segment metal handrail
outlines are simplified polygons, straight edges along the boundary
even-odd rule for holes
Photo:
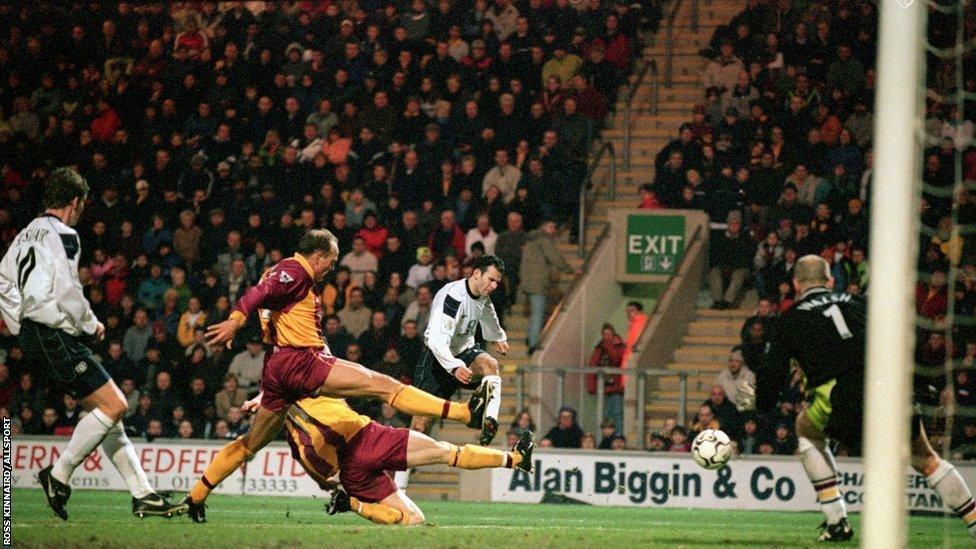
[[[665,47],[666,51],[665,56],[665,65],[664,74],[665,86],[671,87],[673,80],[673,54],[675,21],[682,4],[683,0],[675,0],[672,6],[672,9],[667,18],[667,27]]]
[[[693,376],[699,376],[710,372],[683,370],[614,368],[539,366],[521,366],[516,369],[516,410],[525,410],[525,373],[555,374],[559,379],[556,389],[556,400],[561,407],[565,402],[565,379],[567,374],[589,374],[597,376],[596,399],[596,418],[599,425],[603,418],[606,376],[613,375],[636,376],[638,385],[636,417],[637,432],[642,445],[645,434],[644,422],[646,399],[646,381],[648,377],[679,377],[679,389],[677,417],[678,424],[685,425],[687,420],[687,394],[688,390],[687,379]]]
[[[597,141],[598,147],[592,156],[585,176],[580,187],[578,226],[578,255],[581,259],[586,257],[587,195],[588,188],[592,182],[593,175],[603,159],[604,154],[609,154],[610,160],[610,189],[611,199],[615,198],[616,188],[616,153],[611,141]],[[594,196],[597,188],[594,187]]]
[[[656,116],[657,112],[659,90],[658,81],[658,68],[656,62],[653,58],[645,58],[643,63],[627,92],[624,108],[624,135],[623,158],[625,171],[630,171],[631,141],[631,111],[637,91],[649,72],[652,74],[651,114]]]

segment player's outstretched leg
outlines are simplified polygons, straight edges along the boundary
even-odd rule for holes
[[[927,477],[929,486],[935,489],[946,505],[963,521],[971,536],[976,539],[976,504],[966,483],[951,463],[940,458],[931,446],[924,429],[920,423],[918,435],[912,440],[912,465],[915,470]]]
[[[435,464],[443,464],[464,469],[478,469],[498,467],[515,468],[530,471],[532,464],[531,458],[534,444],[531,432],[525,432],[510,451],[506,452],[471,444],[459,447],[449,443],[435,440],[419,432],[411,431],[408,441],[407,456],[407,466],[412,467]]]
[[[488,393],[490,386],[484,383],[472,393],[468,403],[468,409],[471,416],[466,426],[476,429],[480,429],[485,421],[485,411],[488,400]],[[433,424],[432,418],[418,415],[411,419],[410,429],[427,435],[429,434]],[[403,471],[396,471],[394,475],[394,482],[399,490],[404,490],[408,487],[411,469],[409,468]],[[497,421],[496,424],[495,430],[497,430]]]
[[[89,411],[77,424],[65,450],[53,464],[39,472],[38,478],[48,502],[55,514],[66,521],[68,517],[65,506],[71,494],[69,482],[74,471],[103,440],[109,432],[124,415],[127,409],[127,404],[113,382],[109,381],[81,400],[83,405]]]
[[[358,364],[337,358],[319,394],[337,397],[373,397],[382,399],[398,410],[407,414],[437,417],[467,423],[472,420],[472,402],[464,404],[441,399],[412,386],[405,385],[388,376],[368,369]]]
[[[853,537],[853,531],[847,519],[846,509],[837,478],[836,465],[830,450],[826,445],[825,438],[820,429],[816,427],[805,412],[799,415],[796,421],[799,454],[808,477],[813,485],[825,519],[819,541],[847,541]]]
[[[188,506],[187,513],[194,522],[202,523],[206,522],[205,501],[213,489],[247,461],[253,458],[254,454],[269,443],[279,433],[287,415],[287,408],[276,412],[262,406],[258,410],[247,434],[224,446],[208,466],[200,480],[195,484],[182,502]]]

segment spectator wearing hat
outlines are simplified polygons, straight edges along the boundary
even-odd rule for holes
[[[555,77],[559,82],[562,88],[568,88],[571,84],[572,77],[578,73],[583,64],[583,60],[578,55],[568,52],[567,45],[561,41],[557,41],[554,47],[553,57],[543,65],[542,72],[543,81],[547,81],[551,77]]]
[[[730,354],[726,368],[719,372],[714,384],[723,388],[727,397],[741,412],[751,408],[749,386],[755,386],[756,376],[745,364],[741,347],[735,346]]]
[[[433,254],[430,248],[426,246],[417,248],[416,255],[417,262],[410,267],[405,284],[409,287],[415,290],[433,279],[432,271],[433,269]]]
[[[742,231],[742,213],[736,210],[729,213],[726,220],[727,229],[710,241],[710,257],[709,284],[714,309],[728,309],[738,300],[740,292],[749,273],[750,261],[753,256],[754,246],[751,239]]]
[[[256,394],[258,390],[265,357],[265,350],[260,338],[255,335],[248,338],[245,349],[234,356],[228,369],[228,374],[232,374],[236,377],[239,387],[249,395]]]

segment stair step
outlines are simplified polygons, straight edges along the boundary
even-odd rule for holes
[[[716,320],[698,320],[692,321],[689,325],[689,335],[720,335],[732,336],[740,334],[741,324],[737,325],[728,321]]]
[[[708,373],[717,373],[726,367],[727,363],[727,355],[722,361],[700,362],[677,362],[669,363],[667,367],[669,369],[679,371],[691,371],[700,372],[702,376]],[[678,360],[677,355],[674,360]]]
[[[680,391],[676,389],[672,390],[663,390],[653,391],[649,397],[650,402],[658,401],[665,402],[676,403],[680,401]],[[710,397],[710,386],[706,388],[700,387],[694,389],[689,386],[686,402],[699,404]]]
[[[743,320],[754,315],[755,311],[752,309],[727,309],[723,310],[709,309],[698,309],[695,314],[700,318],[739,320]]]
[[[679,362],[694,363],[707,363],[726,362],[728,355],[728,349],[724,347],[702,346],[687,346],[676,349],[674,356],[675,360]]]
[[[682,339],[683,345],[710,345],[721,346],[725,348],[737,345],[741,343],[741,338],[737,335],[687,335]]]
[[[711,387],[714,383],[716,375],[712,373],[686,377],[688,390],[706,390]],[[680,387],[680,379],[677,377],[661,377],[656,378],[654,391],[677,391]]]

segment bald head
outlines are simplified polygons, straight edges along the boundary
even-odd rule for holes
[[[810,288],[820,286],[831,287],[833,283],[833,279],[830,274],[830,267],[827,261],[820,256],[811,254],[803,257],[798,260],[795,266],[794,275],[794,283],[797,293],[801,293]]]

